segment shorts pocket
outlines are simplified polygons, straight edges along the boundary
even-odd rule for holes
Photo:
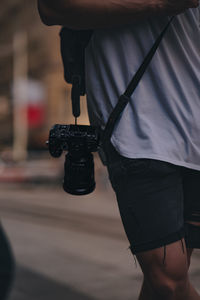
[[[147,173],[150,168],[151,164],[151,159],[143,159],[145,158],[137,159],[134,158],[134,159],[123,157],[121,157],[121,163],[123,171],[127,176],[134,175],[143,175]]]
[[[130,176],[134,176],[138,177],[140,175],[142,176],[147,173],[149,169],[151,164],[151,160],[149,159],[132,159],[121,156],[120,157],[117,161],[116,161],[109,164],[108,167],[109,178],[111,182],[113,188],[116,192],[117,187],[122,187],[123,183],[127,182],[128,178],[130,178]]]
[[[177,173],[179,169],[178,166],[175,165],[167,162],[165,161],[156,160],[152,159],[151,161],[151,165],[150,167],[152,176],[164,176],[171,175],[173,173]]]
[[[108,164],[107,167],[110,181],[112,186],[115,191],[116,189],[116,187],[119,186],[119,182],[121,179],[122,181],[124,177],[123,173],[123,169],[121,163],[121,161],[119,160]]]

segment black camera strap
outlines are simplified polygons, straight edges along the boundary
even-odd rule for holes
[[[173,15],[168,23],[162,32],[145,58],[138,70],[133,77],[127,88],[125,92],[121,95],[117,104],[111,113],[107,122],[105,128],[102,132],[101,141],[101,145],[105,151],[106,149],[107,144],[109,144],[115,125],[121,113],[122,113],[126,106],[130,101],[133,93],[145,72],[158,48],[167,30],[174,17]]]

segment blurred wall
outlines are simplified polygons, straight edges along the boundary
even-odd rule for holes
[[[40,100],[44,107],[43,118],[37,125],[38,112],[31,107],[29,112],[30,116],[28,132],[28,147],[31,149],[41,149],[45,147],[44,141],[47,139],[49,128],[55,123],[72,123],[73,121],[71,106],[70,92],[70,88],[63,79],[63,70],[60,53],[59,32],[60,26],[47,27],[41,23],[37,10],[37,5],[36,0],[1,0],[0,21],[1,34],[0,35],[0,122],[0,151],[7,147],[12,147],[13,141],[13,78],[15,54],[13,48],[13,42],[18,34],[22,32],[26,34],[27,38],[27,49],[28,65],[27,72],[28,80],[40,84],[43,88],[43,98],[35,102],[37,93],[33,92],[27,101],[28,105],[33,102],[38,104]],[[88,123],[86,103],[84,98],[82,104],[80,123]],[[37,90],[37,84],[35,86]]]

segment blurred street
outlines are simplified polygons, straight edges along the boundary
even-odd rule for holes
[[[114,195],[108,182],[105,169],[103,167],[97,170],[97,187],[95,192],[87,196],[76,197],[66,194],[62,189],[61,183],[56,185],[49,179],[39,185],[32,182],[10,183],[0,182],[1,191],[0,206],[1,220],[11,242],[17,264],[17,270],[14,285],[9,300],[58,300],[93,300],[136,300],[140,287],[142,276],[139,265],[135,263],[134,259],[128,248],[129,244],[123,231]],[[200,263],[200,252],[195,252],[192,262],[191,277],[195,287],[199,289]]]

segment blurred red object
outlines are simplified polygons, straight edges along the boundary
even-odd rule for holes
[[[36,105],[32,104],[34,105],[29,104],[27,109],[28,125],[30,129],[35,129],[40,127],[44,124],[45,118],[45,109],[44,105],[40,105],[38,104]]]

